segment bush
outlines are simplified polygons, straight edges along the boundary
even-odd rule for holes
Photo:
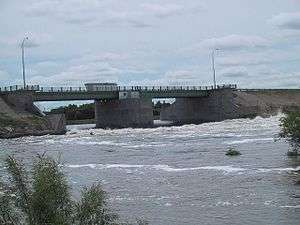
[[[298,155],[298,150],[300,147],[300,112],[290,112],[280,119],[280,123],[281,131],[279,134],[280,139],[281,138],[285,138],[290,144],[292,148],[292,151],[288,153],[288,155],[293,156]]]
[[[11,225],[40,225],[42,224],[53,225],[116,225],[121,224],[118,219],[118,215],[113,212],[108,206],[106,200],[106,194],[102,189],[100,184],[96,184],[89,188],[84,188],[82,192],[82,198],[77,202],[72,200],[69,187],[66,178],[60,169],[59,164],[54,160],[45,156],[38,156],[34,162],[30,177],[23,164],[13,157],[9,157],[6,161],[6,166],[9,176],[8,184],[0,183],[0,224]],[[142,225],[148,223],[141,221],[137,221],[137,224]]]
[[[233,148],[229,148],[226,153],[227,156],[236,156],[241,155],[241,153]]]

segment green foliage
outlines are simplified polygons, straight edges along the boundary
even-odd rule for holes
[[[281,124],[280,122],[281,131],[279,135],[282,138],[284,138],[289,142],[293,149],[294,155],[297,154],[298,150],[300,147],[300,112],[288,112],[285,116],[280,119]]]
[[[45,156],[38,156],[34,162],[33,167],[30,174],[26,171],[24,165],[13,157],[7,157],[6,164],[9,176],[9,184],[0,183],[0,224],[9,225],[101,225],[114,225],[123,224],[118,222],[118,215],[113,212],[108,206],[106,199],[106,194],[98,183],[92,187],[83,189],[81,198],[78,202],[72,201],[70,190],[66,178],[60,168],[58,163],[54,160]],[[148,223],[143,221],[137,221],[137,225],[148,225]]]
[[[91,119],[95,118],[95,108],[94,103],[90,103],[90,104],[77,105],[73,104],[68,105],[68,106],[56,108],[57,109],[52,109],[50,113],[64,113],[66,117],[66,119],[70,121],[75,120],[82,120]]]
[[[24,168],[24,165],[19,162],[14,158],[12,157],[8,157],[6,161],[7,170],[11,176],[10,177],[11,185],[11,189],[13,193],[16,197],[15,200],[15,204],[22,212],[26,214],[26,219],[30,224],[32,221],[32,216],[30,204],[30,200],[31,192],[29,188],[28,176]]]
[[[19,224],[19,216],[18,216],[13,203],[13,196],[8,188],[2,183],[0,183],[0,224],[10,225],[14,225]]]
[[[110,211],[107,207],[106,199],[106,195],[99,184],[97,185],[93,185],[90,189],[85,188],[82,192],[82,197],[80,202],[76,204],[76,217],[75,221],[76,221],[78,225],[112,225],[117,224],[116,221],[118,218],[118,216]]]
[[[71,223],[72,204],[70,196],[69,189],[66,178],[65,178],[63,173],[59,169],[57,162],[52,159],[45,157],[39,157],[34,164],[33,168],[33,172],[32,187],[33,191],[31,197],[31,209],[32,211],[34,224],[57,224],[66,225]]]
[[[28,116],[20,117],[16,118],[9,115],[8,114],[0,113],[0,127],[10,126],[11,127],[26,127],[34,125],[36,126],[41,125],[45,123],[45,119],[41,117],[35,116]]]
[[[57,113],[61,114],[64,113],[68,121],[94,119],[95,117],[95,107],[94,103],[87,103],[89,104],[84,104],[80,105],[70,104],[67,106],[59,107],[50,111],[50,113]],[[162,107],[165,107],[170,105],[170,103],[167,103],[158,101],[157,103],[153,104],[153,115],[155,116],[159,116]]]
[[[236,156],[241,155],[241,153],[233,148],[231,147],[227,150],[226,155],[229,156]]]

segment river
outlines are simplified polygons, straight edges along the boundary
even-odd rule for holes
[[[240,119],[199,125],[188,125],[177,127],[161,127],[150,129],[129,129],[111,130],[91,129],[89,125],[70,126],[68,134],[63,136],[27,137],[9,140],[0,140],[0,161],[8,154],[14,154],[29,164],[33,155],[44,152],[61,160],[75,196],[77,196],[81,187],[100,181],[104,188],[109,194],[109,202],[118,212],[123,220],[131,221],[138,217],[142,217],[148,220],[152,225],[228,225],[300,225],[300,186],[295,184],[297,178],[296,170],[300,170],[300,160],[287,157],[288,144],[281,140],[274,142],[274,138],[279,132],[279,115],[271,118]],[[236,157],[229,157],[224,154],[228,147],[236,147],[243,155]]]

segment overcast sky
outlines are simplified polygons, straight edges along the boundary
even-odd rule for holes
[[[30,37],[26,44],[26,63],[28,83],[52,86],[82,85],[86,82],[105,82],[114,81],[122,85],[138,84],[143,85],[207,85],[212,83],[212,76],[210,55],[213,48],[221,48],[216,54],[217,83],[236,83],[242,88],[300,88],[300,0],[125,0],[0,0],[0,86],[22,83],[20,43],[25,36]]]

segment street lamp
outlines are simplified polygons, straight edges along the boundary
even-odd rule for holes
[[[217,48],[216,48],[214,49],[213,49],[211,54],[212,58],[212,63],[213,77],[214,89],[216,89],[216,77],[215,62],[215,52],[221,50]]]
[[[26,85],[25,74],[25,64],[24,55],[25,57],[24,48],[25,46],[24,45],[26,40],[28,40],[28,37],[25,37],[22,42],[21,46],[22,52],[22,68],[23,82],[24,90],[26,89]]]

